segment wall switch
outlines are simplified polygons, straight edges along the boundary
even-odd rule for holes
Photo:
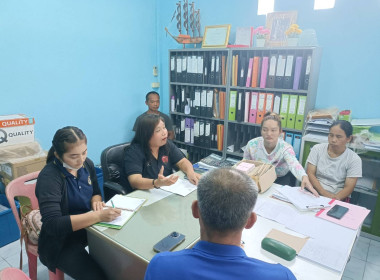
[[[158,67],[157,66],[153,66],[153,76],[156,76],[154,77],[158,76]]]
[[[151,85],[152,88],[159,88],[160,87],[160,83],[158,82],[152,82]]]

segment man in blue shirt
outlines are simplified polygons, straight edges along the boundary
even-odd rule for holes
[[[239,170],[227,168],[220,168],[208,172],[202,176],[198,184],[198,199],[192,203],[192,212],[194,217],[199,219],[201,240],[193,248],[175,252],[166,252],[157,254],[151,261],[146,271],[145,280],[178,279],[194,279],[198,280],[209,279],[253,279],[257,280],[296,279],[289,269],[279,264],[271,264],[255,259],[247,257],[244,251],[240,246],[243,228],[250,229],[256,221],[256,214],[252,212],[257,198],[257,187],[254,181]]]

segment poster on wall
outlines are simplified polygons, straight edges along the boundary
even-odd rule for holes
[[[266,46],[268,47],[287,46],[287,38],[285,32],[290,26],[292,24],[296,23],[297,19],[298,11],[287,11],[285,12],[275,12],[267,14],[266,22],[266,26],[270,31],[269,39],[267,38]]]

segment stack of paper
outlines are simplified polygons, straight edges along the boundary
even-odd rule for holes
[[[316,209],[330,207],[331,199],[323,196],[317,197],[313,196],[310,192],[301,190],[301,188],[299,187],[282,186],[282,187],[277,189],[277,191],[294,205],[300,210],[303,211]]]

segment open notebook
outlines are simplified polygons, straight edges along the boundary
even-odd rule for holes
[[[97,225],[111,228],[120,229],[124,226],[124,224],[128,222],[132,217],[140,208],[144,203],[146,199],[130,197],[117,194],[105,204],[107,207],[113,207],[121,209],[121,216],[110,222],[102,222],[95,224]]]

